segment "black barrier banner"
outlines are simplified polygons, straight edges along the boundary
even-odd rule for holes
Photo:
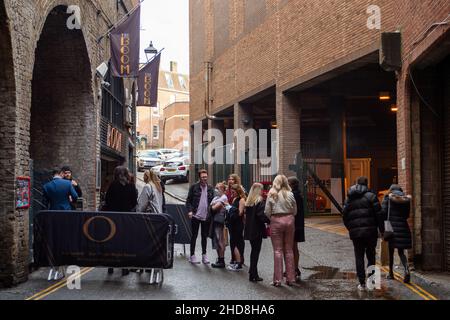
[[[49,211],[41,211],[34,220],[34,259],[37,267],[49,267],[69,265],[76,265],[82,267],[150,268],[160,268],[169,269],[173,267],[173,250],[175,231],[173,219],[165,214],[118,213],[112,212]]]
[[[188,212],[185,205],[166,204],[166,208],[167,214],[171,216],[177,226],[178,232],[175,236],[175,244],[190,244],[192,236],[191,221],[188,216]]]

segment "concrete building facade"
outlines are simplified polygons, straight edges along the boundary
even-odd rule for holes
[[[414,247],[410,253],[416,266],[428,270],[450,270],[450,176],[447,166],[449,156],[447,115],[449,110],[448,93],[449,27],[450,2],[446,1],[381,0],[375,1],[358,0],[341,2],[331,1],[272,0],[256,1],[233,0],[190,0],[190,60],[191,106],[190,111],[191,133],[196,122],[200,120],[203,128],[234,129],[278,129],[278,145],[274,151],[278,152],[278,172],[288,175],[296,174],[288,169],[295,161],[296,155],[301,151],[304,162],[313,161],[329,167],[326,180],[321,182],[332,191],[339,203],[357,173],[368,175],[375,191],[384,191],[391,183],[398,182],[406,192],[414,196],[411,223],[414,239]],[[380,65],[380,59],[390,48],[381,48],[382,34],[397,32],[401,35],[400,68],[389,69]],[[245,176],[245,167],[236,165],[233,170]],[[196,146],[192,143],[192,155]]]
[[[137,4],[136,0],[111,1],[107,0],[48,0],[28,1],[6,0],[0,2],[0,59],[2,66],[0,72],[0,171],[0,285],[9,286],[27,279],[31,257],[30,225],[32,211],[38,204],[33,201],[31,210],[16,210],[15,201],[16,178],[22,176],[32,177],[32,188],[34,193],[43,178],[38,175],[61,165],[70,165],[77,180],[79,180],[84,191],[84,208],[97,209],[99,197],[99,165],[102,152],[101,133],[102,88],[96,73],[97,66],[109,59],[109,38],[98,39],[129,10]],[[74,26],[74,12],[68,11],[68,6],[77,6],[81,18],[80,29]],[[131,82],[122,86],[122,91],[132,92],[133,86]],[[124,106],[126,101],[118,101]]]

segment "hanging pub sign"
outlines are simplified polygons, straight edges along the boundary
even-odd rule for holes
[[[28,177],[17,177],[16,180],[16,209],[26,209],[30,208],[30,204],[31,196],[30,198],[31,188],[31,179]]]
[[[138,76],[139,70],[140,38],[140,16],[141,10],[139,5],[136,10],[110,34],[111,48],[111,70],[114,77],[132,78]]]
[[[158,89],[159,73],[161,53],[158,53],[155,57],[140,70],[138,80],[138,98],[137,105],[140,106],[156,107],[158,98]]]

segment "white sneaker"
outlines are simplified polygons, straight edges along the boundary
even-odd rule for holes
[[[194,255],[190,257],[189,262],[192,264],[200,264],[200,261],[198,261],[196,256]]]
[[[233,265],[229,265],[227,268],[227,270],[235,272],[239,272],[242,268],[241,266],[240,268],[238,264],[231,264]]]
[[[364,285],[359,284],[357,288],[358,290],[359,291],[366,291],[366,286]]]
[[[202,255],[202,263],[205,264],[210,264],[210,262],[207,256],[206,255]]]

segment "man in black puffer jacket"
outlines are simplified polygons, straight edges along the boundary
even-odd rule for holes
[[[368,179],[365,177],[359,177],[356,185],[350,188],[344,207],[343,218],[345,226],[349,231],[350,237],[354,244],[355,257],[356,263],[357,274],[360,284],[358,287],[359,290],[365,290],[366,285],[366,274],[364,262],[365,255],[368,260],[368,266],[374,266],[376,263],[376,250],[378,235],[378,230],[381,226],[383,220],[381,214],[381,206],[375,193],[369,190],[368,185]]]

